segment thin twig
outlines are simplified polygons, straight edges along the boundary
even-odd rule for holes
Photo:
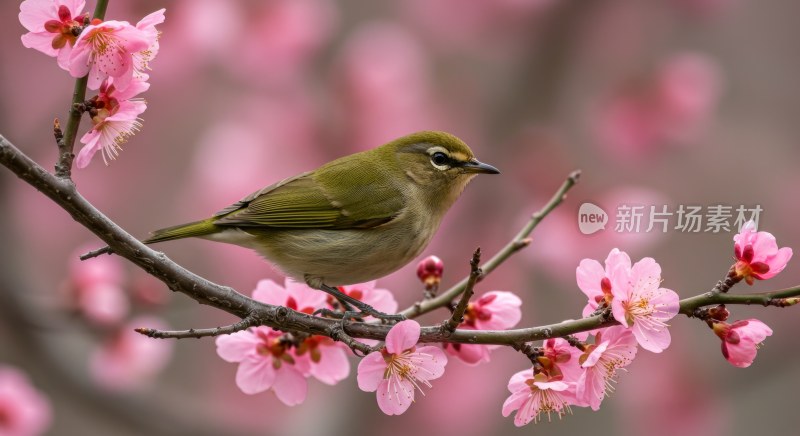
[[[515,237],[510,242],[483,265],[483,278],[489,274],[512,255],[530,244],[529,235],[542,219],[563,202],[568,191],[578,182],[581,172],[577,170],[571,173],[547,204],[531,216],[531,218]],[[417,302],[400,313],[408,318],[414,318],[448,304],[464,290],[470,278],[466,277],[457,284],[434,298]]]
[[[470,261],[470,265],[471,269],[467,284],[458,303],[455,307],[450,317],[442,323],[442,328],[444,332],[453,333],[463,320],[463,316],[468,306],[469,301],[474,293],[474,287],[482,275],[482,271],[480,267],[481,250],[479,246],[475,251]]]
[[[192,329],[181,331],[175,331],[159,330],[145,327],[134,329],[136,332],[155,339],[174,339],[195,338],[212,337],[230,334],[247,329],[258,324],[254,318],[246,317],[239,322],[226,326],[222,326],[214,328],[204,329]]]

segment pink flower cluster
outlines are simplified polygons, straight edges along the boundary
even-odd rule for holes
[[[549,420],[553,413],[560,417],[571,412],[571,406],[590,407],[597,411],[602,401],[616,379],[616,370],[625,367],[631,363],[637,352],[637,342],[631,330],[620,325],[597,331],[592,344],[586,344],[580,349],[569,344],[566,340],[559,338],[546,340],[536,367],[518,372],[512,376],[508,384],[508,388],[511,394],[502,406],[502,416],[508,416],[515,411],[514,425],[521,426],[533,422],[538,422],[543,414],[547,414]]]
[[[235,383],[245,394],[257,394],[271,389],[280,401],[289,406],[300,404],[305,400],[307,392],[307,378],[312,377],[326,384],[333,385],[348,377],[350,370],[347,347],[326,337],[320,336],[299,336],[274,330],[268,327],[259,326],[225,336],[218,337],[216,341],[218,355],[225,361],[239,363]],[[270,280],[261,280],[252,294],[254,299],[267,304],[282,306],[310,315],[319,309],[331,308],[326,294],[302,284],[287,279],[283,287]],[[376,289],[374,282],[342,287],[342,291],[371,305],[380,311],[393,312],[397,311],[397,304],[392,295],[384,289]]]
[[[164,9],[151,13],[138,22],[135,26],[125,21],[104,21],[97,19],[89,21],[88,14],[81,15],[85,2],[81,0],[24,0],[20,6],[19,20],[28,31],[21,39],[24,46],[38,50],[49,56],[56,57],[60,68],[67,70],[74,78],[88,76],[88,88],[99,91],[88,110],[94,127],[80,139],[84,145],[75,164],[80,168],[86,167],[95,153],[102,150],[104,162],[117,156],[121,145],[142,126],[139,116],[147,107],[144,101],[131,99],[149,87],[148,63],[155,57],[159,49],[157,25],[164,22]]]
[[[85,261],[78,261],[79,254],[86,252],[86,248],[76,250],[69,268],[69,275],[62,289],[68,308],[92,326],[102,337],[90,356],[89,367],[90,375],[99,385],[112,390],[131,390],[142,386],[163,370],[170,360],[174,344],[169,341],[154,341],[133,331],[137,327],[166,328],[166,323],[155,316],[140,316],[129,319],[132,309],[132,303],[141,303],[146,306],[158,305],[160,301],[146,295],[151,290],[149,285],[130,286],[120,258],[112,256],[100,257]],[[129,286],[134,292],[127,291]]]
[[[43,394],[33,387],[25,374],[16,368],[0,365],[0,434],[7,436],[34,436],[42,434],[48,429],[52,420],[52,412],[49,400]]]

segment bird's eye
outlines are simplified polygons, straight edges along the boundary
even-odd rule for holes
[[[439,166],[443,166],[447,163],[449,159],[447,155],[445,153],[441,152],[435,152],[431,157],[431,161],[434,165]]]

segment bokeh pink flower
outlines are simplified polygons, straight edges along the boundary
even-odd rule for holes
[[[753,284],[755,279],[764,280],[774,277],[784,269],[793,254],[792,249],[788,247],[778,248],[776,238],[769,232],[757,232],[753,221],[748,221],[734,237],[734,251],[736,259],[734,270],[737,278],[745,280],[749,285]]]
[[[398,415],[404,413],[415,399],[415,390],[422,392],[422,385],[431,387],[430,381],[441,377],[444,373],[447,358],[440,348],[430,346],[416,347],[420,334],[420,326],[415,320],[404,320],[393,326],[387,335],[385,347],[364,357],[359,364],[357,380],[359,388],[367,392],[376,392],[378,406],[386,415]]]
[[[0,435],[7,436],[36,436],[44,433],[50,427],[52,419],[52,411],[49,399],[32,385],[26,374],[19,370],[10,366],[0,365]]]
[[[150,328],[164,330],[168,328],[167,324],[159,318],[151,316],[139,316],[129,321],[97,346],[90,356],[90,374],[97,384],[109,390],[122,391],[129,391],[139,389],[153,381],[169,362],[173,352],[175,341],[155,340],[138,333],[133,329],[140,328]]]

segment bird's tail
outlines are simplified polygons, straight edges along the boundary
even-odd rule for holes
[[[208,219],[204,220],[198,221],[165,228],[153,231],[151,237],[141,242],[148,244],[173,240],[191,237],[195,237],[209,235],[220,231],[220,228],[214,224],[213,219]]]
[[[153,231],[151,237],[142,241],[145,244],[150,244],[184,238],[209,235],[220,231],[219,227],[215,225],[212,219],[203,220],[179,225]],[[110,254],[114,251],[107,246],[87,253],[80,256],[80,260],[86,260],[104,254]]]

